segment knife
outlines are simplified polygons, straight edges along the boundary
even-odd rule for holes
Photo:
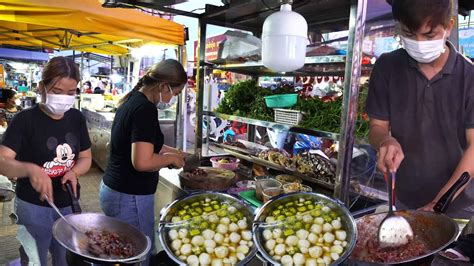
[[[193,153],[195,154],[190,155],[185,158],[185,161],[183,169],[184,172],[190,172],[199,167],[200,165],[200,157],[198,153]]]

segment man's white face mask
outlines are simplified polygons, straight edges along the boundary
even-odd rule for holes
[[[425,41],[417,41],[404,36],[400,35],[401,40],[404,48],[411,57],[420,63],[430,63],[440,57],[445,51],[445,45],[446,39],[445,41],[446,31],[441,39]]]

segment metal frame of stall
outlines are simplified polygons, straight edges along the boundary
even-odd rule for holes
[[[338,199],[347,204],[349,199],[348,195],[350,183],[350,167],[354,142],[354,130],[357,114],[357,103],[359,91],[359,82],[361,74],[362,46],[364,37],[365,19],[367,8],[367,0],[355,0],[351,1],[349,21],[349,30],[348,53],[346,57],[345,76],[343,99],[343,105],[342,128],[339,140],[341,149],[338,157],[334,195]],[[206,71],[205,52],[206,32],[206,28],[208,24],[215,24],[199,17],[198,46],[197,85],[198,87],[197,103],[196,139],[195,144],[197,149],[201,150],[203,143],[203,134],[202,127],[204,116],[203,104],[204,102],[204,76]]]
[[[334,197],[339,199],[347,205],[349,202],[349,194],[351,174],[351,164],[355,139],[355,127],[357,115],[360,77],[362,73],[363,42],[365,37],[366,17],[370,0],[346,0],[350,3],[348,35],[348,46],[344,73],[343,110],[341,118],[341,130],[339,135],[340,149],[337,162],[336,175],[336,180],[334,190]],[[197,56],[198,60],[197,65],[197,100],[195,142],[195,147],[198,152],[202,153],[203,143],[203,125],[204,119],[209,119],[208,112],[204,111],[204,80],[205,74],[210,66],[205,60],[205,49],[207,25],[214,25],[245,30],[253,31],[242,26],[236,27],[232,22],[222,21],[206,17],[206,13],[198,14],[167,7],[161,6],[157,4],[147,4],[143,6],[179,15],[183,15],[199,19]],[[455,5],[455,13],[459,13],[464,14],[466,9],[470,10],[471,6],[465,0],[454,1]],[[458,37],[456,32],[449,38],[454,44],[458,44]],[[333,137],[336,135],[325,132],[318,132],[319,136]],[[180,109],[182,113],[186,113],[185,104],[183,98],[180,102],[184,105]],[[330,23],[340,21],[336,19],[333,21],[324,21],[316,22],[316,24]],[[256,18],[251,16],[245,16],[244,20],[251,20]],[[214,10],[214,15],[222,13],[226,11]],[[249,125],[249,132],[254,129],[255,125]],[[462,6],[458,8],[458,2]],[[386,0],[387,4],[392,1]]]

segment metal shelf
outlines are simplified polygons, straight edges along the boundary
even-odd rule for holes
[[[223,150],[239,159],[251,162],[255,164],[261,165],[270,169],[276,170],[286,174],[292,175],[300,178],[305,181],[315,184],[327,189],[334,190],[334,185],[319,180],[315,177],[310,177],[300,173],[291,170],[279,165],[274,164],[265,160],[259,159],[253,156],[245,155],[240,153],[235,150],[225,148],[217,143],[210,143],[209,145]]]
[[[327,56],[318,56],[306,57],[304,66],[298,70],[290,72],[275,72],[263,66],[262,61],[252,61],[241,63],[218,64],[214,65],[214,68],[226,71],[234,72],[247,75],[256,75],[277,76],[288,75],[286,76],[307,75],[343,75],[345,70],[346,55],[329,55]]]
[[[297,133],[305,134],[313,136],[320,137],[335,139],[339,139],[339,134],[319,130],[315,129],[306,129],[289,125],[266,121],[243,117],[207,111],[203,111],[203,114],[209,116],[216,117],[224,120],[228,120],[240,122],[263,127],[292,132]]]

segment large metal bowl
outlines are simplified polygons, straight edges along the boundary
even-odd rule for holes
[[[337,261],[333,262],[333,265],[338,265],[345,261],[350,255],[355,246],[357,238],[357,228],[355,220],[343,203],[328,197],[324,195],[310,192],[296,192],[293,193],[281,195],[272,199],[259,208],[256,212],[252,230],[254,241],[261,256],[273,265],[281,265],[278,261],[274,260],[271,255],[267,253],[264,247],[265,241],[263,238],[262,233],[265,228],[261,225],[265,223],[265,219],[269,214],[273,210],[278,206],[297,199],[303,198],[306,200],[310,200],[314,202],[321,202],[337,213],[341,218],[342,227],[347,231],[347,244],[346,249]]]
[[[180,210],[182,206],[203,199],[208,198],[212,200],[216,200],[227,203],[230,205],[235,207],[238,211],[242,212],[247,219],[249,226],[253,220],[253,211],[250,206],[238,200],[238,199],[231,195],[218,192],[197,192],[177,199],[169,205],[162,209],[158,232],[159,232],[159,239],[162,246],[170,258],[171,258],[177,263],[181,265],[185,265],[172,251],[169,245],[170,241],[168,235],[169,230],[181,226],[171,222],[172,217],[175,216],[176,212]],[[257,251],[256,245],[254,243],[244,260],[240,261],[237,265],[244,265],[252,259]],[[250,232],[251,228],[249,228]]]

